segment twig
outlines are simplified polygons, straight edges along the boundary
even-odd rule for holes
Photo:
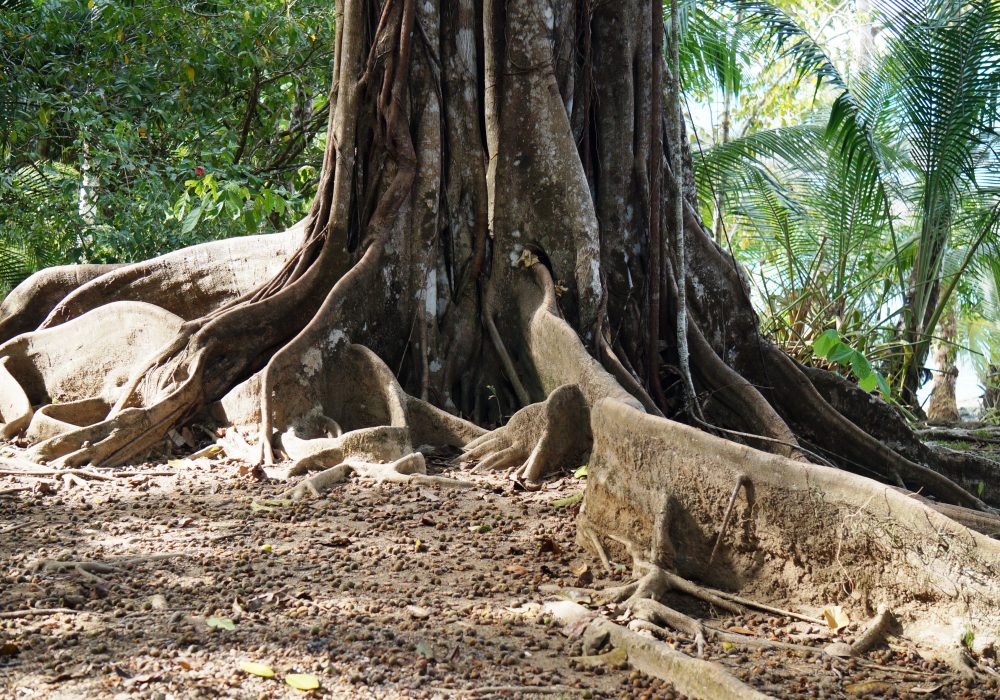
[[[62,613],[67,614],[78,614],[90,612],[88,611],[75,610],[66,608],[38,608],[34,609],[29,609],[0,612],[0,619],[15,619],[43,615],[58,614]]]
[[[19,469],[0,469],[0,475],[7,476],[24,476],[33,477],[37,476],[44,477],[71,475],[81,478],[105,481],[113,480],[113,476],[93,472],[81,469],[62,469],[48,468],[37,466],[33,466]]]
[[[20,487],[16,488],[12,488],[3,490],[0,490],[0,497],[8,496],[16,494],[22,492],[31,490],[31,487]]]

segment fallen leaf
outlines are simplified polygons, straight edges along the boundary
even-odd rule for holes
[[[841,606],[828,606],[822,609],[822,617],[833,631],[838,631],[850,624],[850,620],[848,616]]]
[[[252,511],[257,512],[261,511],[265,511],[269,512],[274,510],[274,508],[259,504],[255,501],[252,501],[250,505]]]
[[[733,633],[751,636],[755,635],[755,632],[745,627],[736,626],[728,628],[728,631]]]
[[[587,477],[589,472],[588,465],[583,465],[574,471],[574,478],[583,478]]]
[[[940,690],[943,686],[940,684],[936,685],[930,686],[915,686],[910,688],[910,692],[920,694],[931,694],[935,693]]]
[[[530,570],[526,567],[516,564],[511,564],[506,568],[506,572],[518,576],[524,576],[529,574]]]
[[[210,459],[221,455],[224,451],[224,449],[221,445],[213,444],[191,455],[190,459],[192,460],[205,458]]]
[[[318,689],[320,686],[319,679],[315,676],[311,674],[288,674],[284,680],[289,686],[302,691],[308,691]]]
[[[0,657],[11,656],[17,655],[20,651],[19,645],[11,641],[4,641],[0,646]]]
[[[273,678],[275,675],[274,671],[267,665],[255,662],[247,661],[241,661],[238,666],[245,672],[249,674],[265,678]]]
[[[579,503],[583,498],[583,493],[581,492],[572,496],[554,501],[552,506],[559,508],[570,506]]]
[[[571,567],[570,571],[576,576],[579,577],[584,575],[589,571],[589,567],[587,563],[582,563],[578,565]]]
[[[884,681],[872,680],[845,685],[846,692],[853,695],[866,695],[874,693],[884,693],[895,686],[892,684]]]
[[[210,616],[206,620],[207,627],[222,629],[232,631],[236,629],[235,623],[230,618]]]
[[[723,641],[725,642],[722,642],[721,646],[724,651],[729,651],[735,648],[735,643]]]
[[[574,657],[574,659],[578,664],[588,668],[592,668],[602,666],[606,666],[612,668],[623,668],[627,665],[628,657],[626,650],[623,648],[617,648],[612,651],[599,655]]]
[[[850,645],[843,642],[834,642],[824,647],[824,652],[828,655],[841,658],[848,658],[853,655],[853,651]]]

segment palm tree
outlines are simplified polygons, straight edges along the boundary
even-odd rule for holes
[[[818,109],[810,124],[755,133],[703,150],[698,161],[706,209],[718,216],[721,208],[739,236],[772,327],[794,348],[808,348],[810,338],[834,325],[882,354],[900,396],[912,407],[934,331],[962,276],[977,269],[976,259],[992,253],[982,245],[998,231],[996,133],[1000,87],[1000,56],[995,47],[1000,28],[1000,4],[987,0],[937,3],[877,2],[871,8],[879,23],[878,40],[847,79],[821,45],[780,9],[767,3],[732,0],[705,12],[741,12],[743,19],[729,34],[753,35],[793,61],[800,75],[816,75],[836,94],[829,109]],[[707,47],[716,67],[741,66],[737,58],[719,59],[721,47],[754,48],[754,42],[698,38],[691,45]],[[691,22],[692,31],[706,33],[725,23]],[[707,59],[689,61],[695,69]],[[719,84],[734,83],[726,74]]]

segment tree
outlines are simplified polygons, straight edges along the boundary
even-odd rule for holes
[[[4,294],[37,268],[70,262],[103,263],[133,262],[218,237],[275,230],[298,220],[308,211],[323,153],[322,133],[326,123],[330,46],[320,38],[332,30],[332,16],[325,3],[264,1],[249,3],[118,3],[82,0],[18,1],[0,5],[0,214],[0,289]]]
[[[160,446],[169,432],[208,412],[230,431],[229,450],[248,443],[262,460],[293,459],[293,473],[324,469],[295,488],[296,497],[318,493],[354,470],[397,480],[428,481],[419,445],[457,446],[484,468],[507,469],[529,489],[550,470],[577,466],[590,451],[592,481],[581,529],[593,550],[605,557],[624,540],[638,563],[654,572],[637,594],[654,594],[672,581],[664,570],[709,572],[716,552],[700,557],[706,536],[690,529],[713,510],[698,505],[699,481],[716,496],[730,471],[667,479],[658,470],[673,453],[689,456],[679,469],[714,463],[746,471],[735,487],[756,495],[761,537],[787,538],[782,517],[811,528],[877,498],[884,529],[843,532],[845,557],[857,557],[904,528],[911,538],[883,561],[896,571],[920,571],[906,556],[940,536],[972,538],[957,563],[979,572],[1000,553],[994,545],[914,499],[809,461],[833,462],[951,502],[949,514],[981,528],[996,522],[987,505],[963,486],[992,474],[992,462],[963,460],[920,444],[889,406],[832,374],[799,366],[760,333],[742,271],[700,222],[675,96],[671,94],[660,3],[548,3],[532,0],[448,3],[350,0],[339,4],[327,152],[316,198],[305,221],[282,234],[209,243],[101,275],[50,302],[38,330],[9,339],[0,350],[4,435],[30,443],[29,456],[61,467],[120,464]],[[877,597],[911,595],[939,619],[957,612],[955,603],[927,593],[924,575],[891,586],[875,573]],[[32,279],[5,302],[4,335],[38,310],[50,277]],[[839,558],[827,541],[816,535],[789,545],[782,557]],[[716,538],[727,568],[744,566],[723,526]],[[961,584],[978,604],[993,604],[996,594],[973,582]],[[814,484],[782,502],[780,493],[803,481]],[[513,411],[510,421],[489,433],[479,428]],[[702,430],[746,442],[769,455],[713,437]],[[687,420],[699,431],[666,421],[664,415]]]

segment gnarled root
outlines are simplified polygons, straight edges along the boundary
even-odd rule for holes
[[[576,603],[565,601],[546,603],[544,610],[565,626],[569,635],[582,635],[590,651],[597,651],[606,645],[625,651],[629,665],[645,674],[668,681],[680,692],[686,695],[721,700],[729,698],[743,700],[762,700],[768,697],[732,676],[721,665],[694,658],[673,649],[664,643],[609,621]]]
[[[422,486],[434,486],[456,488],[472,488],[475,483],[439,476],[427,475],[424,457],[420,452],[413,452],[389,463],[376,463],[350,459],[307,478],[288,491],[288,497],[294,500],[320,496],[335,485],[348,479],[352,473],[366,479],[371,479],[377,482],[405,483]]]
[[[509,470],[512,479],[523,482],[530,488],[537,488],[537,482],[546,475],[561,469],[571,469],[584,463],[592,445],[589,408],[582,392],[576,384],[562,385],[554,390],[544,402],[529,405],[518,411],[506,425],[480,437],[466,445],[462,460],[482,460],[475,469],[484,470]]]

